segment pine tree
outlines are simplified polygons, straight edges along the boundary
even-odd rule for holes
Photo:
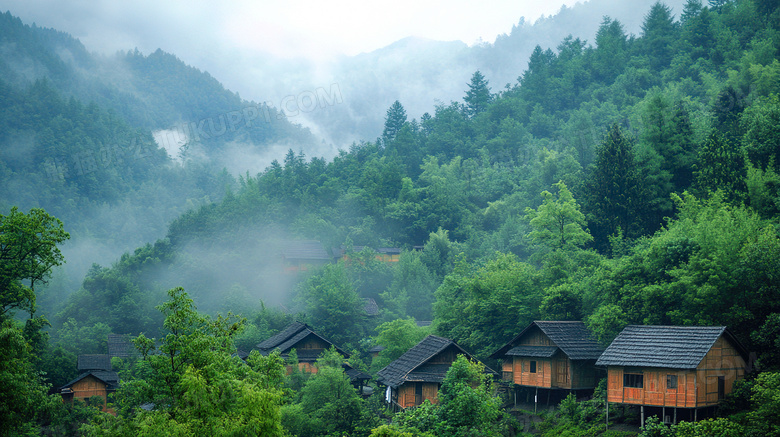
[[[395,137],[403,126],[407,121],[407,115],[405,109],[397,99],[387,111],[383,134],[382,135],[382,139],[384,140],[385,144],[395,139]]]
[[[487,81],[480,71],[476,71],[473,75],[469,84],[468,83],[469,89],[464,97],[466,114],[470,117],[472,117],[484,111],[492,100],[492,96]]]
[[[673,16],[669,7],[657,1],[652,7],[650,11],[645,17],[642,27],[642,38],[639,43],[649,58],[650,68],[658,72],[670,64],[673,55],[672,46],[677,37],[678,30],[673,20]]]
[[[640,218],[638,212],[643,196],[640,176],[636,166],[633,142],[623,134],[619,126],[613,125],[598,148],[595,163],[585,183],[583,206],[596,246],[601,250],[608,249],[608,236],[617,234],[619,229],[630,238],[638,237],[640,230]]]
[[[729,201],[740,201],[746,192],[745,181],[747,172],[742,151],[726,137],[716,131],[708,139],[699,151],[698,158],[694,175],[696,179],[696,186],[702,195],[719,190],[723,191]]]

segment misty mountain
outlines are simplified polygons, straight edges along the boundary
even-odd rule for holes
[[[242,73],[253,69],[235,69],[219,72],[220,76],[244,89],[280,101],[286,93],[338,84],[344,102],[302,115],[317,133],[341,147],[362,139],[373,139],[381,134],[387,108],[397,99],[403,104],[410,118],[419,119],[426,112],[433,113],[436,105],[463,100],[470,76],[479,69],[491,83],[492,92],[499,92],[507,86],[516,86],[532,52],[537,45],[557,51],[558,44],[568,35],[584,40],[593,45],[596,32],[605,17],[620,21],[627,33],[639,36],[645,13],[656,0],[642,0],[627,2],[608,0],[588,0],[569,8],[564,6],[557,14],[531,22],[521,18],[508,34],[499,35],[494,43],[486,42],[469,46],[459,41],[442,42],[410,37],[374,51],[319,64],[308,62],[293,63],[270,59],[263,62],[268,68],[260,82]],[[685,0],[664,1],[679,19]]]
[[[162,237],[170,221],[188,209],[219,200],[241,174],[256,174],[289,149],[297,150],[321,147],[308,130],[290,122],[281,111],[243,99],[223,87],[215,78],[160,50],[146,55],[133,50],[106,56],[90,52],[78,40],[65,33],[26,24],[8,12],[0,15],[0,204],[5,211],[14,205],[24,210],[40,206],[64,221],[73,238],[62,248],[69,262],[53,285],[61,291],[75,288],[92,263],[116,259],[121,253]]]

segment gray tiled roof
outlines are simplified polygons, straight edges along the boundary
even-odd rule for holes
[[[113,357],[128,358],[137,354],[137,351],[127,335],[113,334],[108,334],[108,356]]]
[[[293,322],[280,332],[273,336],[258,344],[257,347],[262,355],[268,355],[274,350],[278,349],[284,356],[300,342],[309,336],[313,335],[330,345],[333,345],[344,357],[349,357],[349,354],[342,350],[326,339],[316,333],[306,324],[299,322]],[[297,351],[299,358],[304,358],[305,351],[302,349]]]
[[[269,351],[277,347],[281,344],[302,331],[308,329],[308,325],[296,321],[287,326],[285,329],[263,341],[256,346],[262,351],[267,350]]]
[[[118,388],[119,384],[119,378],[118,373],[113,371],[97,370],[94,370],[86,372],[80,373],[78,377],[61,387],[61,389],[69,388],[86,377],[91,375],[96,378],[106,383],[107,389],[112,390]]]
[[[112,370],[110,356],[106,354],[86,354],[77,356],[77,371],[82,372],[92,370],[105,370],[109,371]]]
[[[511,341],[492,354],[491,358],[497,359],[509,354],[509,351],[517,347],[523,336],[538,328],[571,360],[596,360],[604,350],[598,343],[584,323],[580,321],[534,321]],[[511,355],[519,355],[517,352]]]
[[[366,315],[370,316],[374,316],[379,314],[379,308],[377,302],[372,298],[363,298],[364,308]]]
[[[285,259],[312,260],[331,260],[331,257],[318,240],[299,240],[287,242],[282,249],[282,254]]]
[[[728,335],[739,351],[742,347],[723,326],[662,326],[628,325],[618,336],[603,353],[596,364],[602,366],[620,366],[653,367],[684,369],[696,368],[718,338],[724,333]]]
[[[460,354],[472,359],[471,355],[451,340],[433,335],[428,336],[377,373],[377,381],[391,387],[397,387],[407,381],[440,382],[450,365],[431,365],[425,363],[433,357],[449,347],[455,347]],[[496,374],[493,370],[485,367],[486,372]]]
[[[518,346],[507,351],[505,355],[510,356],[522,356],[544,358],[549,358],[553,356],[560,349],[556,346]]]

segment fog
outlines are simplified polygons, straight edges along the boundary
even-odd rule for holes
[[[392,4],[401,11],[402,21],[394,21],[397,14],[346,16],[346,4],[337,4],[329,15],[309,16],[305,10],[291,11],[280,6],[240,4],[228,9],[201,2],[161,2],[76,4],[38,0],[4,2],[4,7],[24,21],[71,33],[95,56],[96,64],[87,69],[82,53],[63,46],[56,52],[61,60],[75,69],[85,83],[101,82],[128,96],[129,105],[147,106],[146,119],[127,120],[137,126],[155,126],[150,132],[171,159],[168,166],[198,165],[227,170],[232,176],[255,175],[276,160],[281,161],[288,150],[329,159],[355,142],[375,140],[381,133],[387,108],[397,99],[403,104],[410,119],[435,111],[436,105],[462,100],[473,71],[481,70],[495,92],[516,84],[535,45],[553,49],[569,34],[591,42],[604,15],[622,22],[627,33],[640,34],[643,15],[656,0],[564,2],[507,2],[529,8],[522,10],[485,3],[479,12],[460,4],[449,4],[443,16],[433,15],[430,4]],[[68,221],[68,214],[50,211],[64,219],[74,238],[62,247],[68,265],[56,272],[53,284],[73,292],[93,262],[109,267],[123,253],[166,236],[168,223],[190,208],[218,200],[223,187],[161,186],[150,184],[113,203],[92,204],[79,221]],[[182,102],[167,101],[138,86],[133,72],[113,52],[138,48],[145,56],[159,48],[218,79],[227,89],[238,93],[245,105],[235,121],[246,124],[278,122],[282,119],[307,129],[316,140],[257,141],[244,129],[230,130],[232,113],[188,113]],[[273,281],[279,268],[272,254],[281,240],[254,229],[243,229],[246,258],[234,259],[235,247],[223,248],[190,243],[176,267],[154,279],[162,288],[189,284],[198,294],[207,289],[279,303],[290,286],[287,280]],[[45,66],[15,55],[14,47],[0,47],[5,61],[18,76],[31,80],[49,75]],[[3,161],[13,162],[29,160],[34,139],[27,133],[12,138],[13,147],[0,147]],[[212,134],[226,125],[229,134],[203,143],[182,127],[205,121]],[[42,206],[33,199],[14,199],[21,207]],[[682,10],[683,0],[668,0],[676,16]],[[486,15],[502,16],[503,24],[484,23]],[[30,183],[21,175],[8,185]],[[89,96],[100,99],[100,93],[89,89]],[[480,23],[482,31],[463,23]],[[405,27],[406,20],[418,24],[416,28]],[[354,11],[367,13],[364,7],[353,7]],[[257,106],[258,113],[245,112]]]
[[[405,106],[410,119],[435,110],[435,104],[462,99],[472,72],[482,70],[496,93],[507,84],[515,84],[536,44],[553,49],[568,34],[591,42],[604,15],[621,21],[629,33],[640,34],[643,15],[656,0],[619,1],[607,0],[544,2],[521,2],[453,3],[444,8],[434,2],[379,4],[369,7],[349,2],[330,3],[326,6],[308,2],[277,5],[240,2],[231,8],[215,8],[203,2],[142,2],[129,5],[104,2],[93,7],[40,0],[28,2],[7,2],[6,6],[25,20],[66,31],[81,39],[88,49],[105,53],[136,48],[147,54],[160,47],[196,67],[205,70],[243,98],[280,107],[286,98],[339,84],[345,103],[324,108],[296,120],[338,148],[346,148],[354,141],[375,139],[381,133],[386,109],[397,99]],[[679,16],[684,0],[665,1]]]

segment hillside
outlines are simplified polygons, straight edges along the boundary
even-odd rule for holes
[[[252,355],[246,366],[237,358],[296,319],[351,353],[350,365],[365,372],[378,370],[369,351],[378,344],[391,351],[378,356],[388,362],[429,333],[450,339],[496,370],[500,366],[490,355],[534,320],[581,321],[607,346],[626,325],[726,326],[750,354],[750,368],[761,372],[738,384],[716,413],[724,417],[700,425],[716,427],[721,435],[772,435],[780,426],[776,408],[780,377],[780,284],[776,273],[780,264],[780,178],[775,167],[780,155],[780,4],[775,0],[688,1],[679,15],[660,2],[641,11],[641,32],[631,35],[621,21],[602,17],[592,42],[568,35],[551,48],[536,44],[516,81],[498,91],[484,70],[471,71],[461,96],[414,120],[399,96],[380,110],[384,126],[378,138],[366,138],[327,161],[295,147],[260,171],[233,177],[208,164],[230,148],[221,137],[202,142],[203,163],[184,154],[179,165],[152,141],[143,120],[125,121],[108,103],[82,104],[55,74],[28,84],[6,84],[0,91],[7,102],[5,144],[29,144],[30,156],[3,147],[3,181],[20,181],[3,196],[26,195],[34,205],[44,193],[55,199],[51,209],[88,230],[65,202],[113,202],[147,194],[149,199],[127,207],[126,216],[139,218],[179,197],[171,187],[204,196],[167,210],[173,219],[162,238],[90,268],[79,288],[64,301],[41,306],[52,321],[48,343],[40,339],[41,359],[34,364],[57,386],[71,379],[77,353],[101,353],[107,333],[134,335],[146,359],[122,368],[133,380],[117,402],[123,409],[116,419],[96,419],[81,431],[131,433],[160,427],[184,433],[202,426],[269,426],[268,434],[429,435],[512,435],[517,424],[503,414],[481,367],[460,359],[441,384],[440,403],[401,412],[386,424],[382,388],[369,400],[358,399],[342,369],[345,360],[335,351],[321,357],[319,375],[283,374],[284,364],[298,369],[298,358]],[[135,140],[150,158],[137,166],[95,166],[73,177],[48,170],[64,197],[41,180],[39,188],[23,184],[22,172],[54,153],[81,153],[88,144],[103,145],[114,135]],[[139,63],[132,86],[165,96],[174,112],[209,101],[166,82],[165,70],[194,75],[206,86],[213,81],[160,51],[147,56],[126,52],[117,58]],[[604,381],[588,404],[569,397],[535,429],[544,435],[611,435],[602,428]],[[413,50],[420,59],[446,46],[450,62],[461,62],[464,45],[409,39],[354,61],[392,64],[388,59]],[[497,42],[494,49],[522,57],[520,46]],[[148,413],[136,408],[151,402],[161,406]],[[279,122],[305,139],[308,132]],[[379,314],[366,310],[373,299]],[[244,138],[256,130],[235,131]]]
[[[13,204],[24,209],[41,206],[67,222],[73,238],[63,248],[69,259],[68,270],[59,271],[63,282],[54,294],[59,295],[77,287],[90,265],[99,259],[115,259],[123,252],[163,236],[170,221],[193,206],[220,200],[239,174],[260,171],[286,149],[308,149],[316,142],[310,132],[292,123],[275,109],[241,99],[210,76],[159,50],[146,56],[134,50],[104,57],[90,52],[77,40],[62,32],[26,25],[8,12],[0,15],[0,61],[2,102],[0,144],[0,205],[7,209]]]

